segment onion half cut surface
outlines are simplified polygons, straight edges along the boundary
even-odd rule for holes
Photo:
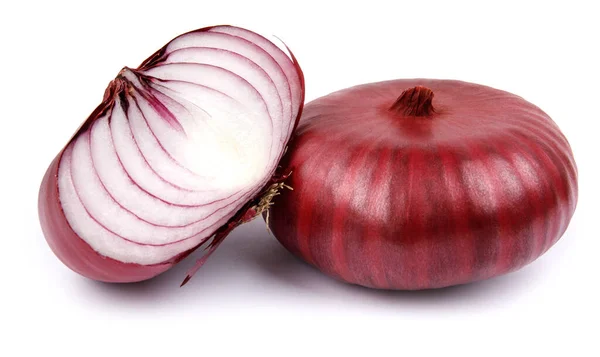
[[[108,86],[102,102],[85,121],[48,167],[39,191],[39,216],[44,235],[52,250],[63,263],[76,272],[91,279],[109,282],[131,282],[149,279],[165,271],[212,238],[208,251],[187,274],[184,284],[233,228],[255,217],[269,206],[268,199],[282,184],[274,174],[301,113],[304,100],[304,81],[301,69],[289,48],[282,49],[261,35],[245,29],[223,25],[195,30],[176,37],[146,60],[136,69],[125,67]]]

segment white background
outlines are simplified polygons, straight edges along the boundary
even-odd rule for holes
[[[598,12],[591,1],[539,2],[376,1],[340,2],[230,1],[211,0],[143,2],[81,1],[70,3],[55,1],[4,1],[0,6],[1,176],[0,214],[2,225],[0,284],[0,356],[56,353],[61,356],[105,356],[294,355],[317,356],[368,355],[422,356],[433,355],[521,355],[551,352],[567,356],[598,356],[598,282],[600,243],[599,141],[600,119]],[[233,24],[280,37],[292,48],[304,70],[307,83],[307,100],[359,83],[388,79],[419,77],[459,79],[489,85],[519,94],[542,108],[557,122],[571,143],[579,167],[580,201],[567,233],[548,253],[519,272],[476,284],[428,292],[381,292],[342,284],[328,278],[293,258],[266,232],[263,222],[257,220],[235,231],[185,289],[177,287],[193,257],[153,281],[131,286],[99,284],[81,278],[60,264],[45,243],[37,219],[36,194],[45,168],[77,127],[101,100],[105,87],[124,65],[135,66],[176,35],[196,28],[220,24]]]

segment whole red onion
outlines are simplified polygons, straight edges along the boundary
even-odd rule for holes
[[[443,287],[486,279],[519,269],[545,253],[565,232],[576,207],[578,190],[576,165],[568,142],[555,123],[542,110],[518,96],[485,86],[453,80],[410,79],[365,84],[335,92],[308,103],[282,164],[282,172],[293,172],[287,182],[294,190],[284,190],[275,200],[268,219],[270,228],[277,238],[290,252],[329,275],[340,280],[373,288],[410,290]]]

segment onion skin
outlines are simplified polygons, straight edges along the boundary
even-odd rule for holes
[[[578,191],[576,164],[567,139],[547,114],[518,96],[488,87],[460,81],[420,79],[406,79],[367,84],[345,89],[314,100],[305,106],[302,118],[281,165],[282,172],[293,172],[287,182],[294,190],[284,190],[275,200],[268,219],[270,229],[283,246],[297,257],[335,279],[376,289],[411,290],[439,288],[479,281],[515,271],[537,259],[556,243],[566,230],[576,207]],[[414,90],[412,103],[402,104],[398,95],[406,90]],[[432,90],[434,100],[427,103],[426,87]]]

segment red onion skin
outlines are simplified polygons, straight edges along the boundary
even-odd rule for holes
[[[491,88],[458,81],[413,79],[374,83],[346,89],[312,101],[305,106],[302,118],[281,165],[282,172],[293,171],[287,182],[294,190],[285,190],[276,198],[269,214],[268,224],[274,235],[291,253],[330,276],[342,281],[377,289],[410,290],[437,288],[474,282],[515,271],[535,260],[556,243],[565,231],[575,210],[577,199],[577,168],[568,142],[557,126],[543,111],[515,95]],[[400,93],[419,84],[434,90],[433,112],[419,116],[409,115],[392,105]]]

